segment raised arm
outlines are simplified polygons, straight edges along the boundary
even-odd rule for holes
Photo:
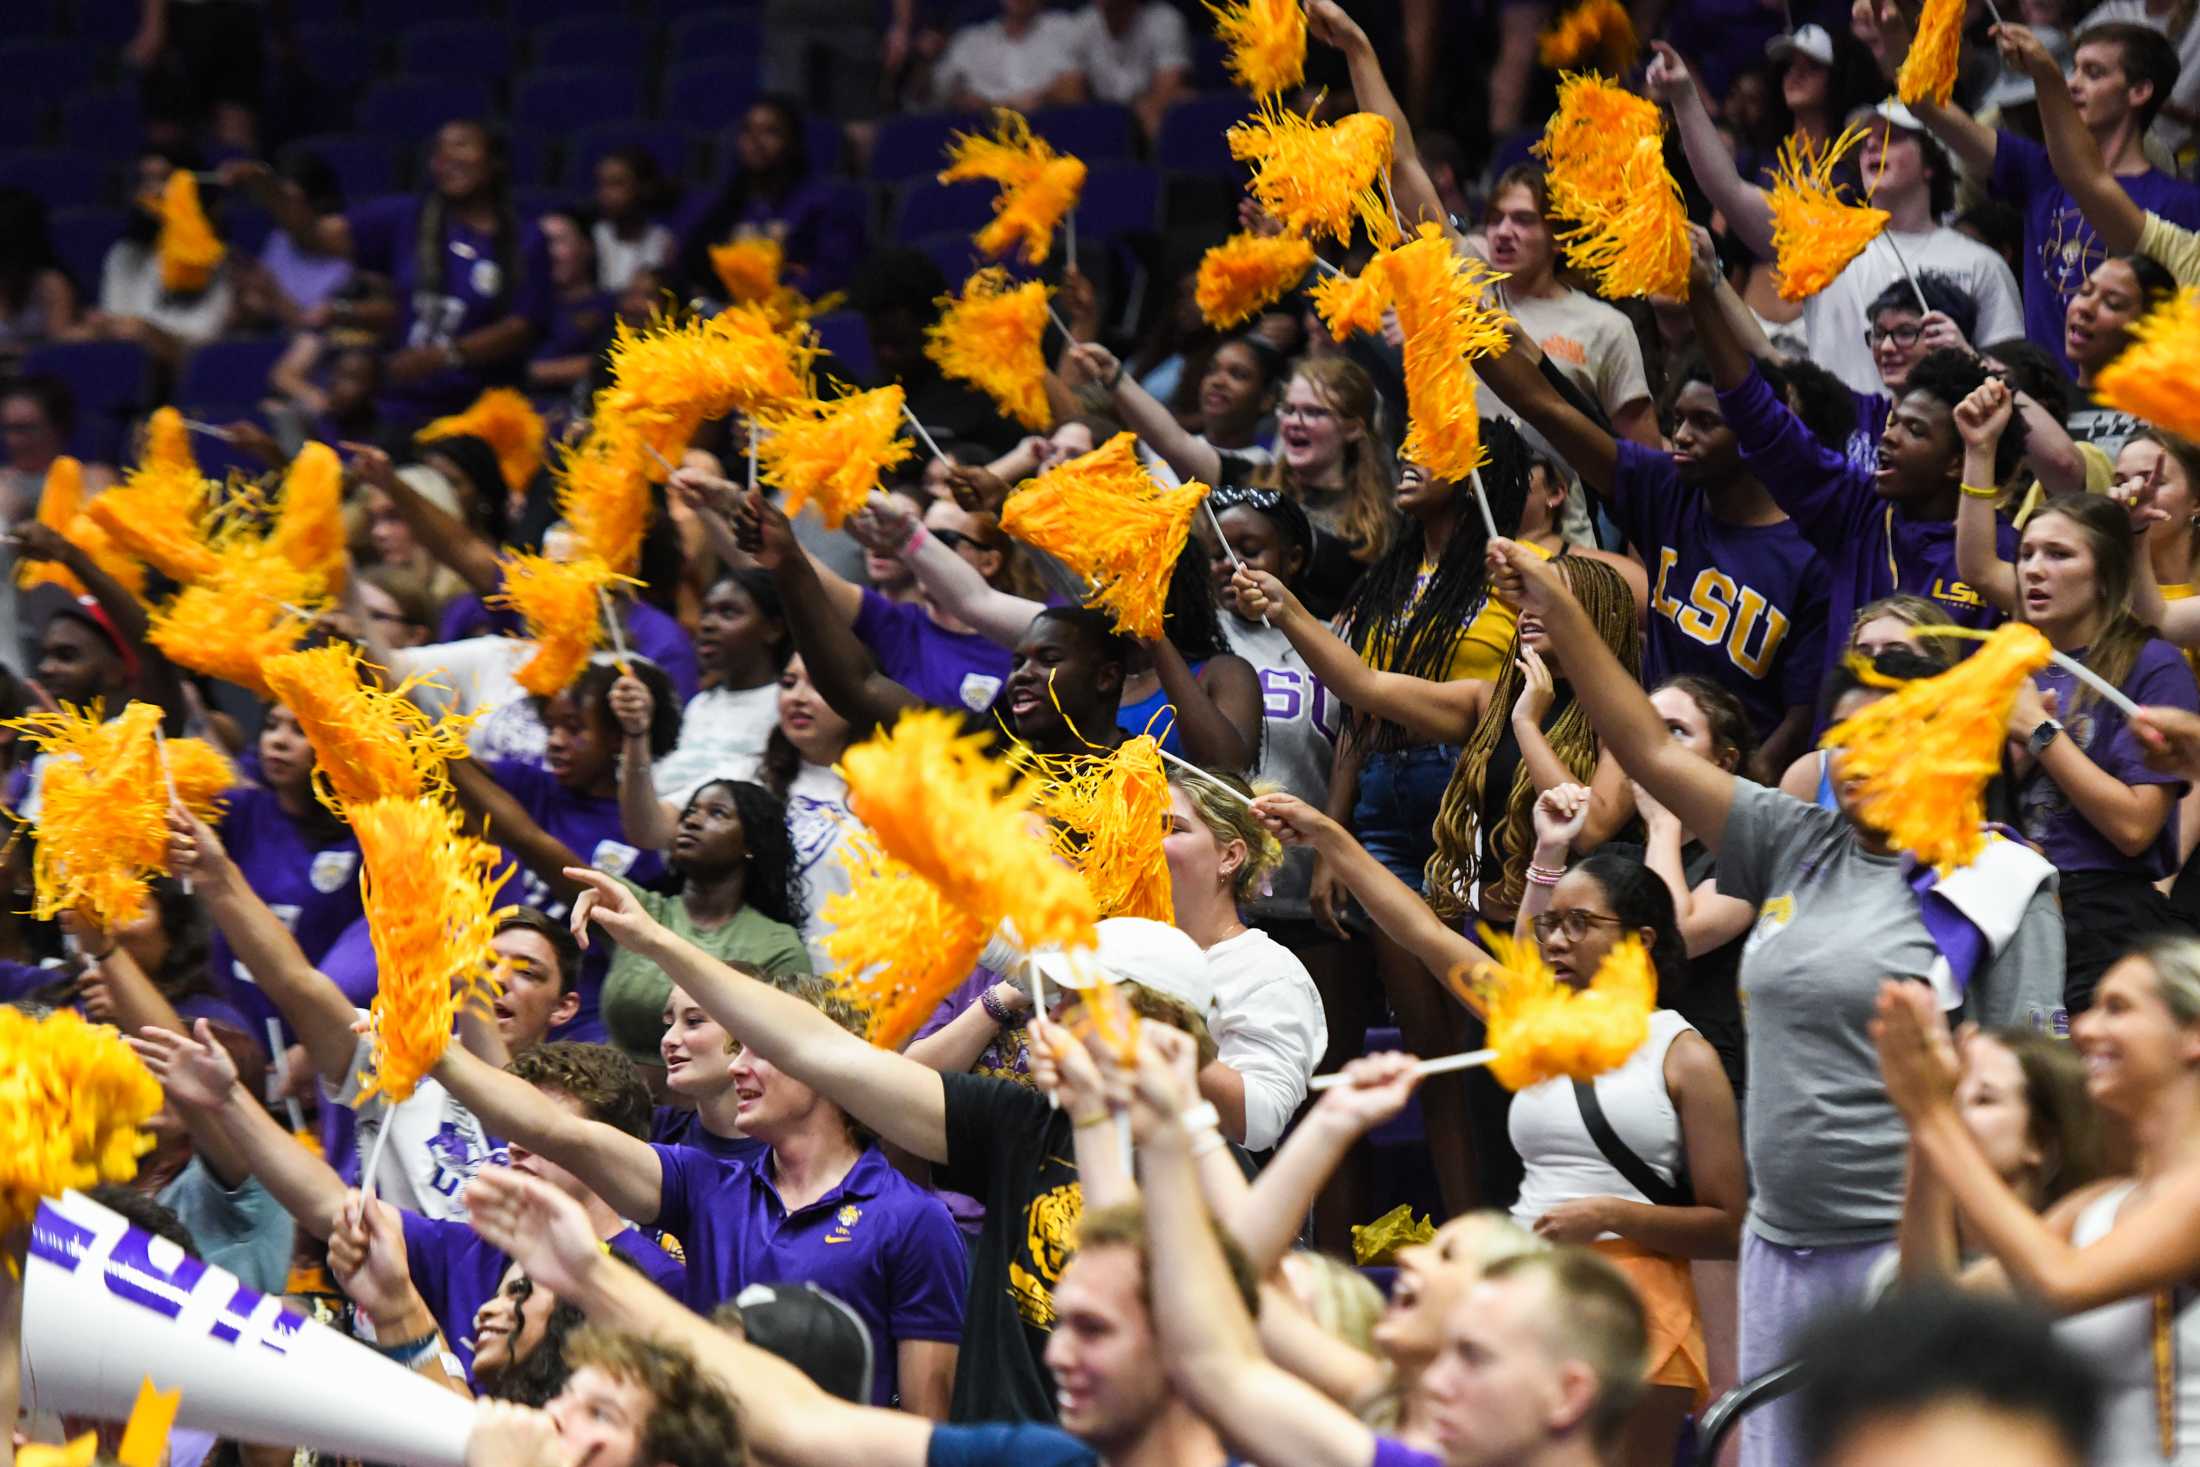
[[[149,640],[150,625],[145,605],[116,581],[85,552],[54,529],[28,519],[11,530],[20,560],[51,560],[73,574],[137,658],[141,669],[136,681],[138,693],[164,710],[163,728],[171,737],[185,732],[188,711],[181,678],[168,658]]]
[[[1771,212],[1764,191],[1743,178],[1702,97],[1696,81],[1676,50],[1659,40],[1651,45],[1656,54],[1646,71],[1645,84],[1651,96],[1671,107],[1690,169],[1711,202],[1750,251],[1764,260],[1773,257]]]
[[[1474,368],[1500,401],[1540,433],[1593,490],[1610,495],[1617,480],[1617,445],[1614,436],[1584,414],[1549,382],[1538,365],[1541,349],[1514,321],[1506,324],[1511,346],[1504,354],[1474,359]]]
[[[728,564],[746,564],[752,553],[735,541],[730,555],[724,536],[713,529],[736,531],[746,496],[745,487],[696,467],[682,467],[668,479],[668,492],[678,493],[699,513],[714,547]],[[854,622],[862,603],[862,588],[843,578],[795,543],[797,552],[807,560],[833,613],[845,624]]]
[[[1216,655],[1196,675],[1172,640],[1165,635],[1145,642],[1166,698],[1175,711],[1176,726],[1186,757],[1206,768],[1250,772],[1258,757],[1264,698],[1256,674],[1243,658],[1227,653]]]
[[[1952,103],[1941,105],[1923,97],[1910,106],[1914,116],[1948,149],[1960,167],[1984,183],[1990,173],[1998,146],[1997,134]],[[1874,9],[1879,41],[1875,49],[1884,75],[1893,81],[1914,40],[1913,27],[1907,14],[1892,0],[1864,0]]]
[[[1989,378],[1957,405],[1954,417],[1966,449],[1956,521],[1957,570],[1962,579],[2004,614],[2015,614],[2019,590],[2014,566],[2000,557],[1997,542],[1995,456],[2001,437],[2013,414],[2014,404],[2009,388],[1999,378]]]
[[[452,1095],[474,1113],[490,1134],[549,1159],[577,1177],[621,1216],[646,1225],[662,1212],[663,1166],[650,1144],[609,1125],[575,1115],[528,1082],[489,1065],[461,1044],[448,1044],[433,1073]]]
[[[2085,220],[2095,229],[2107,254],[2120,255],[2137,251],[2146,213],[2113,176],[2098,143],[2078,113],[2062,69],[2029,27],[2004,23],[1993,30],[2004,64],[2030,76],[2034,81],[2041,124],[2055,177],[2076,201]]]
[[[336,985],[309,962],[291,932],[254,892],[211,828],[184,810],[172,809],[169,821],[171,870],[194,883],[199,899],[253,979],[302,1042],[317,1073],[328,1086],[339,1089],[349,1080],[357,1045],[357,1011]]]
[[[860,737],[898,717],[901,712],[924,705],[920,699],[879,671],[871,654],[852,630],[853,614],[840,616],[818,571],[794,539],[791,525],[782,511],[760,494],[746,497],[734,528],[742,549],[772,576],[779,590],[790,636],[822,698],[851,725],[853,735]]]
[[[934,1423],[908,1412],[854,1405],[827,1394],[797,1367],[732,1335],[689,1310],[631,1267],[607,1256],[580,1204],[539,1180],[505,1167],[478,1173],[464,1193],[471,1225],[482,1237],[514,1259],[532,1281],[579,1307],[592,1323],[670,1343],[688,1351],[728,1394],[736,1407],[745,1444],[759,1461],[778,1467],[841,1467],[850,1462],[872,1467],[924,1467]]]
[[[1319,1193],[1360,1138],[1401,1111],[1420,1082],[1414,1055],[1391,1053],[1363,1057],[1345,1066],[1346,1082],[1320,1096],[1237,1203],[1218,1212],[1218,1220],[1243,1251],[1256,1276],[1266,1276],[1296,1244],[1299,1228]]]
[[[1360,109],[1383,117],[1390,122],[1394,133],[1391,184],[1397,205],[1409,224],[1436,222],[1453,238],[1459,237],[1417,151],[1410,123],[1384,76],[1376,49],[1362,28],[1333,0],[1313,0],[1306,10],[1309,34],[1339,51],[1346,61],[1354,100]]]
[[[1511,541],[1492,542],[1489,567],[1494,586],[1507,600],[1543,620],[1547,636],[1567,667],[1570,685],[1599,737],[1601,748],[1715,852],[1723,838],[1737,777],[1678,746],[1638,682],[1623,668],[1581,606],[1541,557]]]
[[[436,559],[456,572],[477,595],[488,596],[503,588],[503,568],[495,547],[471,529],[464,520],[426,499],[398,476],[387,453],[371,444],[345,442],[341,446],[349,457],[349,468],[357,478],[386,494],[417,539]]]
[[[868,549],[897,557],[910,568],[921,588],[940,608],[1002,646],[1013,647],[1045,605],[996,589],[964,556],[932,536],[917,517],[884,495],[874,495],[870,504],[848,521],[851,534]]]
[[[679,810],[656,796],[649,736],[655,698],[645,682],[630,675],[622,675],[610,690],[610,704],[622,734],[619,773],[619,806],[621,823],[628,839],[642,849],[667,851],[678,828]]]
[[[1437,742],[1464,742],[1482,715],[1490,684],[1474,679],[1436,681],[1373,669],[1346,643],[1310,614],[1274,576],[1242,567],[1234,574],[1233,587],[1247,614],[1265,616],[1272,625],[1283,632],[1317,678],[1352,708],[1397,723],[1418,737]]]
[[[576,866],[566,874],[586,886],[573,910],[572,923],[585,947],[589,922],[600,925],[624,948],[657,965],[710,1015],[766,1062],[829,1099],[883,1139],[925,1160],[945,1164],[948,1158],[944,1083],[936,1072],[900,1054],[872,1047],[804,1000],[739,973],[677,937],[647,915],[624,885],[599,872]]]
[[[474,760],[452,760],[447,771],[456,799],[469,817],[473,832],[508,849],[562,901],[570,902],[579,891],[563,872],[580,863],[580,858],[559,840],[542,828],[519,802]]]
[[[1120,418],[1184,480],[1202,482],[1214,487],[1221,471],[1221,459],[1214,448],[1182,427],[1173,414],[1124,371],[1123,365],[1112,353],[1095,343],[1083,343],[1065,355],[1065,365],[1099,384],[1109,392]]]

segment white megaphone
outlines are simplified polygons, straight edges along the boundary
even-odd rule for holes
[[[25,1270],[22,1336],[22,1405],[27,1410],[119,1422],[127,1419],[146,1376],[183,1394],[175,1424],[256,1445],[295,1446],[401,1467],[460,1467],[474,1412],[471,1404],[342,1334],[293,1312],[224,1271],[191,1258],[172,1242],[149,1235],[77,1192],[41,1203],[33,1225]]]

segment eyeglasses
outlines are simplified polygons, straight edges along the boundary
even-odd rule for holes
[[[959,550],[965,547],[982,550],[987,548],[973,537],[951,529],[937,529],[929,532],[932,538],[951,549]]]
[[[1868,348],[1874,350],[1890,339],[1900,348],[1906,350],[1915,345],[1922,335],[1922,326],[1913,324],[1897,326],[1888,329],[1870,328],[1863,335]]]
[[[1278,406],[1277,415],[1278,419],[1294,417],[1310,422],[1320,422],[1334,419],[1337,415],[1333,410],[1325,406],[1315,405],[1293,404],[1287,402]]]
[[[1620,918],[1592,913],[1578,908],[1559,913],[1547,913],[1536,916],[1530,922],[1538,941],[1548,941],[1554,934],[1563,933],[1568,942],[1577,942],[1585,938],[1593,927],[1607,925],[1618,927],[1625,925]]]

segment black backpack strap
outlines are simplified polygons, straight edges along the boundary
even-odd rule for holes
[[[1651,1203],[1661,1206],[1693,1206],[1692,1190],[1665,1181],[1622,1140],[1610,1124],[1599,1102],[1593,1083],[1574,1081],[1572,1088],[1587,1132],[1607,1161]]]

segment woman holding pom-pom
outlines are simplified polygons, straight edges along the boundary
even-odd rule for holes
[[[1739,969],[1748,1018],[1744,1138],[1753,1191],[1741,1241],[1739,1374],[1747,1379],[1792,1357],[1796,1333],[1812,1312],[1859,1296],[1871,1268],[1893,1243],[1904,1191],[1900,1122],[1877,1080],[1867,1029],[1882,977],[1931,982],[1938,1002],[1986,1025],[2032,1021],[2059,1007],[2063,966],[2061,927],[2048,864],[2012,841],[1992,841],[1977,862],[1934,883],[1908,867],[1881,834],[1857,823],[1855,789],[1837,784],[1842,810],[1826,811],[1745,780],[1684,748],[1552,570],[1529,552],[1501,541],[1492,549],[1492,575],[1501,592],[1541,623],[1603,745],[1628,775],[1719,856],[1722,890],[1760,908]],[[1750,1416],[1744,1426],[1744,1462],[1770,1464],[1800,1459],[1791,1414],[1778,1402]],[[1861,686],[1839,698],[1833,712],[1843,719],[1885,692]],[[1939,895],[1929,907],[1912,881]]]
[[[2190,933],[2191,925],[2153,885],[2179,866],[2176,806],[2187,782],[2146,768],[2143,747],[2121,711],[2061,667],[2050,665],[2019,691],[2008,721],[2022,829],[2059,868],[2068,965],[2064,1005],[2074,1013],[2085,1008],[2102,973],[2134,940],[2157,933]],[[1993,501],[1985,496],[1995,449],[2014,406],[2006,384],[1990,379],[1957,406],[1956,424],[1966,443],[1963,501],[1958,510],[1957,553],[1964,578],[1990,600],[2039,630],[2058,651],[2072,655],[2141,704],[2200,709],[2193,672],[2175,647],[2153,634],[2131,611],[2136,561],[2130,513],[2113,499],[2082,494],[2051,497],[2025,526],[2014,566],[1992,553]]]

